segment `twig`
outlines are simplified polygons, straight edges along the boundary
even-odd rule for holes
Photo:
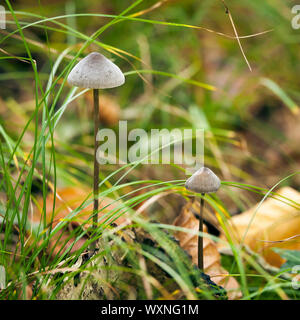
[[[244,52],[242,45],[241,46],[240,38],[237,32],[232,16],[229,9],[226,4],[224,0],[221,0],[225,7],[226,13],[227,15],[228,13],[229,18],[233,28],[234,32],[235,35],[241,51],[244,58],[247,64],[250,71],[252,72],[252,69],[248,60]]]

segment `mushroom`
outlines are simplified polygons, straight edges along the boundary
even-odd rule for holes
[[[67,80],[71,85],[83,88],[88,88],[93,89],[94,111],[94,180],[93,195],[94,201],[93,214],[93,227],[96,231],[98,219],[98,209],[99,205],[98,200],[99,176],[99,164],[96,158],[97,150],[99,146],[97,139],[96,139],[99,127],[99,89],[104,89],[117,87],[123,85],[125,82],[125,78],[121,70],[114,63],[98,52],[92,52],[78,63],[70,72]],[[91,247],[94,252],[96,244],[93,242]]]
[[[215,192],[219,189],[221,184],[220,180],[208,167],[203,167],[198,170],[187,180],[185,184],[185,188],[190,191],[198,193],[201,193],[200,207],[199,228],[199,232],[203,233],[203,213],[204,199],[205,193],[211,193]],[[203,271],[204,270],[203,255],[203,237],[199,235],[198,240],[198,268]]]

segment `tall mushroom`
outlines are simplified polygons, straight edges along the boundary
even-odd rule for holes
[[[203,213],[204,199],[205,193],[211,193],[215,192],[219,189],[221,184],[220,180],[208,167],[203,167],[198,170],[187,180],[185,184],[185,188],[190,191],[198,193],[201,193],[202,196],[200,202],[200,209],[199,228],[199,232],[203,233]],[[204,270],[203,255],[203,237],[199,235],[198,240],[198,268],[203,271]]]
[[[78,63],[70,72],[67,80],[71,85],[83,88],[88,88],[93,89],[94,113],[94,179],[93,194],[94,198],[93,217],[93,228],[96,230],[98,219],[98,206],[99,170],[99,164],[96,158],[97,150],[99,146],[98,142],[96,138],[99,128],[99,89],[104,89],[117,87],[123,85],[125,82],[125,78],[121,70],[114,63],[98,52],[92,52]],[[95,242],[93,242],[91,248],[95,250]]]

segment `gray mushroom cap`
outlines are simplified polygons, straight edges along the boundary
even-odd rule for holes
[[[186,181],[185,186],[186,189],[197,193],[210,193],[215,192],[219,189],[221,184],[220,180],[210,169],[206,167],[203,167],[198,170]]]
[[[71,71],[68,77],[68,81],[71,85],[84,88],[99,89],[112,88],[120,86],[124,84],[125,78],[121,70],[112,62],[100,53],[96,52],[92,52],[78,63]]]

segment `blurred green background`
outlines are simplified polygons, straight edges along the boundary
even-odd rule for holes
[[[206,0],[201,1],[187,0],[154,1],[144,0],[128,14],[145,21],[121,21],[111,26],[92,44],[86,49],[83,56],[92,51],[99,51],[113,60],[125,72],[129,72],[126,78],[126,85],[106,92],[102,114],[102,124],[117,129],[117,120],[128,120],[131,128],[204,128],[206,133],[205,156],[206,165],[214,168],[224,180],[244,181],[264,187],[270,187],[282,177],[299,169],[299,145],[300,137],[298,104],[300,99],[299,84],[299,30],[293,30],[291,25],[293,1],[232,0],[227,3],[238,33],[241,37],[250,36],[240,40],[251,67],[250,71],[234,36],[233,26],[222,2]],[[55,132],[55,139],[59,174],[58,185],[66,185],[73,183],[90,185],[93,141],[90,102],[92,97],[88,94],[72,102]],[[100,14],[117,15],[134,2],[121,0],[103,1],[13,1],[12,6],[21,24],[35,23],[41,17],[56,17],[56,21],[75,29],[82,35],[88,36],[110,21],[109,17],[85,16],[85,14]],[[0,61],[0,120],[7,133],[16,141],[34,108],[34,76],[31,65],[14,58]],[[59,54],[66,48],[71,48],[59,68],[63,69],[83,43],[82,36],[66,32],[65,28],[50,21],[45,21],[31,26],[23,30],[42,82],[45,89],[51,69]],[[26,57],[24,44],[18,33],[6,36],[17,28],[11,15],[7,13],[7,30],[1,30],[1,57]],[[147,177],[165,179],[184,177],[181,172],[171,167],[163,169],[159,166],[143,166],[135,178]],[[210,91],[189,83],[157,74],[134,72],[142,69],[159,71],[215,86],[218,90]],[[23,150],[32,146],[33,126],[30,125],[22,141]],[[55,110],[59,109],[69,87],[67,83],[56,103]],[[289,183],[299,189],[300,182],[296,174]],[[103,168],[104,174],[112,169],[108,166]],[[67,18],[58,18],[66,15],[81,14]],[[161,23],[176,23],[180,25],[163,25]]]

